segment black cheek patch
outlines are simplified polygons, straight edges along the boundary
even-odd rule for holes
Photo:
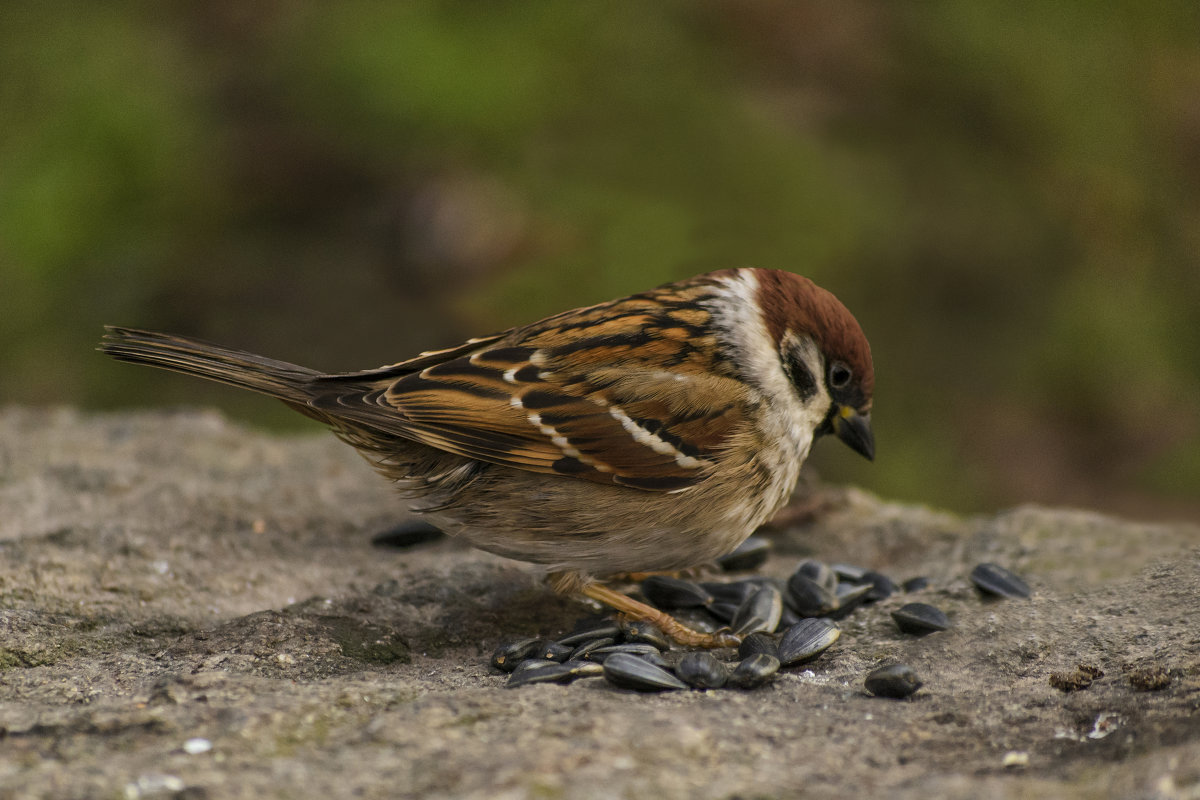
[[[786,363],[789,377],[799,396],[802,401],[807,401],[816,395],[818,388],[816,379],[802,360],[795,358],[789,358]]]

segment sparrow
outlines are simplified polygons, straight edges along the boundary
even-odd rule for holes
[[[596,305],[566,311],[544,319],[368,371],[327,373],[181,336],[108,325],[100,350],[117,360],[165,368],[269,395],[322,424],[355,448],[435,525],[485,551],[542,566],[552,590],[591,598],[632,618],[652,622],[682,645],[715,647],[737,643],[730,633],[703,634],[605,585],[601,579],[620,573],[675,571],[704,564],[731,551],[787,502],[815,438],[831,433],[869,460],[875,456],[870,419],[874,381],[870,348],[860,325],[840,301],[805,277],[784,271],[741,268],[714,272]]]

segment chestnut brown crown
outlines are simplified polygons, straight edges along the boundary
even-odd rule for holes
[[[772,270],[755,270],[760,285],[758,301],[772,341],[780,342],[787,332],[812,338],[827,360],[827,370],[833,370],[839,362],[849,370],[849,378],[842,388],[829,387],[839,395],[835,399],[863,414],[869,413],[874,389],[873,364],[869,344],[857,320],[833,294],[804,277],[791,273]]]

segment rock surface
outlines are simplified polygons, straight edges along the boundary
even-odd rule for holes
[[[353,452],[326,435],[278,438],[246,430],[208,413],[80,414],[66,410],[8,409],[0,421],[0,798],[55,797],[688,798],[823,796],[921,798],[1200,797],[1200,536],[1195,527],[1128,523],[1083,512],[1027,508],[971,519],[884,502],[857,490],[810,489],[775,538],[776,551],[762,572],[784,576],[802,556],[862,564],[901,579],[925,574],[931,587],[855,612],[833,649],[760,690],[633,695],[596,680],[509,690],[487,664],[488,654],[504,636],[562,633],[583,612],[574,602],[549,595],[529,568],[445,540],[400,552],[372,548],[371,536],[405,519],[404,506]],[[1031,600],[984,601],[965,578],[978,561],[996,561],[1023,576],[1035,590]],[[925,687],[905,702],[868,697],[861,684],[869,670],[895,660],[915,667]],[[948,611],[953,628],[921,638],[898,633],[888,613],[914,598]],[[1104,672],[1087,688],[1064,693],[1049,680],[1082,664]],[[1146,668],[1165,671],[1171,682],[1155,692],[1135,689],[1128,676]]]

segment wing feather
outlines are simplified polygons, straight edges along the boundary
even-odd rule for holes
[[[318,393],[311,404],[339,417],[473,459],[532,471],[658,491],[680,490],[699,482],[710,472],[717,457],[745,423],[745,389],[725,364],[712,336],[706,336],[707,313],[696,301],[706,288],[700,281],[688,289],[658,290],[602,305],[567,312],[535,324],[372,371],[331,376],[321,379],[328,391]]]

